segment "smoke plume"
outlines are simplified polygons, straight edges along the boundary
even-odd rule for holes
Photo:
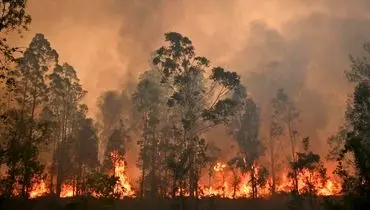
[[[26,46],[35,33],[44,33],[60,55],[61,60],[68,62],[76,68],[83,85],[89,92],[85,100],[90,108],[91,115],[95,117],[97,97],[104,91],[120,89],[129,81],[128,76],[135,78],[149,67],[150,53],[163,44],[163,33],[170,31],[179,32],[189,37],[193,42],[199,54],[207,57],[216,65],[221,65],[240,74],[249,91],[260,107],[264,117],[269,113],[269,103],[276,90],[281,87],[297,101],[298,107],[302,112],[300,131],[302,136],[311,135],[316,145],[325,145],[326,138],[334,132],[342,122],[346,98],[351,88],[344,78],[344,70],[349,68],[348,54],[360,54],[363,41],[370,40],[370,17],[367,12],[370,8],[370,0],[265,0],[261,1],[249,0],[175,0],[171,1],[159,0],[140,1],[136,0],[31,0],[28,9],[33,19],[31,29],[20,42]]]

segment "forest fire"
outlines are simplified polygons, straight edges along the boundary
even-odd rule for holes
[[[214,165],[208,179],[205,175],[200,181],[200,198],[216,196],[226,198],[244,198],[251,197],[252,192],[251,181],[251,177],[250,173],[243,173],[227,166],[227,164],[219,161],[214,164]],[[298,184],[300,193],[308,192],[306,191],[310,182],[315,190],[314,192],[316,195],[325,196],[336,195],[340,193],[340,183],[330,178],[323,182],[314,174],[304,170],[299,176]],[[119,180],[115,188],[115,193],[119,194],[120,198],[129,197],[135,197],[135,192],[131,185],[128,177],[126,174],[126,168],[124,159],[115,152],[112,152],[111,155],[114,166],[114,174]],[[287,173],[283,173],[280,177],[277,184],[276,189],[277,192],[290,192],[292,184]],[[48,192],[46,185],[43,181],[34,186],[30,196],[32,198],[43,196]],[[266,197],[270,195],[271,180],[267,179],[265,186],[258,186],[258,197]],[[61,198],[72,197],[75,195],[73,185],[64,184],[62,187]],[[184,190],[182,194],[187,197],[190,194]],[[180,195],[179,191],[176,195]],[[259,167],[256,167],[258,172]]]
[[[111,155],[112,161],[114,164],[114,168],[112,172],[112,176],[114,174],[118,179],[118,181],[115,187],[115,193],[117,193],[121,198],[126,197],[135,197],[135,193],[130,183],[127,175],[126,174],[125,162],[123,157],[119,156],[117,152],[112,152]],[[42,181],[37,183],[32,187],[32,191],[30,193],[30,198],[36,198],[45,195],[49,193],[49,191],[44,181]],[[73,185],[69,184],[63,184],[62,187],[60,197],[64,198],[76,196],[75,188]]]
[[[34,198],[39,197],[48,193],[48,191],[46,185],[44,181],[42,181],[34,185],[31,192],[30,193],[30,198]]]
[[[68,184],[64,184],[63,186],[62,184],[62,188],[60,197],[64,198],[68,197],[72,197],[76,194],[74,192],[74,188],[73,186]]]
[[[200,185],[202,197],[206,197],[215,196],[227,198],[240,198],[251,197],[252,192],[251,181],[251,177],[250,173],[242,173],[231,168],[227,167],[226,163],[217,162],[213,168],[213,174],[208,177],[208,184],[203,178]],[[336,195],[340,193],[341,190],[339,182],[329,178],[324,182],[317,177],[317,174],[312,174],[307,171],[304,171],[298,176],[298,183],[299,193],[306,193],[311,183],[316,195],[325,196]],[[278,192],[289,192],[292,188],[292,182],[289,178],[287,172],[280,174],[276,190]],[[258,197],[266,197],[270,195],[271,179],[268,179],[265,185],[258,187]],[[256,167],[258,172],[259,167]]]
[[[44,181],[42,181],[36,184],[32,187],[32,191],[30,193],[30,198],[36,198],[45,195],[49,193],[49,191]],[[69,197],[73,197],[74,195],[74,193],[73,186],[68,184],[64,184],[63,183],[60,197],[64,198]]]
[[[135,197],[135,193],[134,190],[133,190],[125,171],[126,167],[126,164],[123,157],[122,157],[116,152],[112,152],[111,155],[112,162],[114,163],[114,175],[119,178],[119,180],[115,190],[121,197]]]

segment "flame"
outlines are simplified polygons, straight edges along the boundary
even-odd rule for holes
[[[33,185],[32,189],[29,195],[31,199],[43,196],[49,193],[49,189],[47,188],[45,183],[44,180],[41,180],[41,181]],[[73,197],[74,195],[74,189],[72,185],[66,184],[64,184],[63,183],[61,192],[60,197],[64,198],[69,197]]]
[[[118,182],[115,188],[115,193],[119,194],[121,198],[126,197],[135,197],[135,192],[132,187],[129,180],[128,176],[126,174],[126,165],[123,157],[122,157],[116,152],[112,152],[111,155],[112,161],[114,165],[114,168],[112,174],[113,174],[118,177]],[[49,192],[44,181],[42,180],[38,183],[34,184],[30,193],[30,198],[34,198],[42,196],[48,193],[50,193]],[[75,194],[75,189],[73,185],[64,183],[62,186],[60,197],[63,198],[69,197],[73,197]]]
[[[304,193],[308,186],[307,185],[307,181],[311,182],[314,185],[313,188],[318,191],[316,193],[317,195],[326,196],[335,195],[340,194],[341,191],[340,182],[330,177],[324,182],[318,178],[318,174],[313,173],[315,174],[310,173],[308,170],[304,170],[299,174],[298,179],[298,189],[299,193]],[[291,182],[288,177],[287,173],[284,173],[281,177],[280,183],[277,186],[277,191],[282,192],[288,192],[291,188]]]
[[[248,172],[243,173],[239,170],[227,166],[227,164],[221,161],[217,161],[211,169],[213,173],[209,173],[209,177],[203,175],[199,183],[199,198],[215,196],[227,198],[242,198],[251,197],[252,193],[251,178],[251,174]],[[321,196],[327,196],[340,194],[341,190],[340,185],[340,181],[334,179],[330,177],[324,181],[320,180],[318,172],[311,172],[307,170],[302,170],[298,176],[298,187],[299,193],[303,193],[309,189],[308,183],[312,184],[311,189],[314,189],[314,193]],[[114,167],[111,173],[118,177],[118,182],[115,188],[115,193],[119,194],[120,198],[129,197],[135,197],[135,192],[126,173],[126,163],[123,156],[121,156],[116,152],[111,152],[111,157]],[[276,192],[289,192],[292,188],[292,183],[286,171],[278,176],[276,187]],[[47,194],[48,190],[44,181],[41,181],[33,186],[30,196],[31,198],[35,198]],[[267,182],[265,186],[259,186],[257,190],[257,197],[266,197],[270,196],[270,187],[272,183],[271,177]],[[61,198],[74,196],[74,186],[69,184],[62,184]],[[175,195],[180,195],[189,196],[189,192],[185,189],[178,189]],[[256,164],[253,166],[257,175],[261,167]]]
[[[226,164],[221,162],[216,162],[215,166],[214,167],[214,171],[218,172],[222,172],[226,167]]]
[[[135,197],[135,193],[130,183],[125,171],[126,165],[124,158],[120,156],[117,152],[112,152],[111,155],[112,161],[114,164],[114,175],[118,177],[119,179],[119,181],[116,187],[115,193],[117,193],[123,197]]]
[[[226,164],[218,161],[213,168],[214,173],[212,177],[209,177],[208,184],[204,184],[208,181],[202,179],[200,185],[201,197],[206,197],[215,196],[227,198],[242,198],[251,197],[252,192],[251,179],[251,174],[233,170],[232,168],[228,168]],[[324,196],[334,195],[339,194],[341,190],[339,181],[330,178],[325,182],[323,182],[319,179],[318,174],[312,173],[308,171],[303,171],[299,174],[298,183],[299,192],[302,193],[308,188],[307,181],[313,184],[317,195]],[[282,173],[276,187],[276,192],[289,192],[292,188],[292,183],[288,176],[288,173]],[[258,187],[257,191],[258,197],[267,197],[271,195],[269,187],[273,180],[269,179],[265,187]],[[260,168],[258,165],[254,165],[257,175]]]
[[[48,193],[48,190],[44,181],[42,180],[38,183],[33,185],[32,189],[30,193],[30,197],[31,199],[34,198],[42,196]]]
[[[65,198],[69,197],[73,197],[75,193],[74,194],[74,189],[73,185],[67,184],[63,184],[62,187],[60,197]]]
[[[204,184],[201,180],[200,189],[202,196],[200,197],[206,197],[215,196],[227,198],[241,198],[250,197],[252,192],[252,188],[250,182],[250,173],[241,173],[240,171],[236,171],[232,169],[227,167],[225,163],[218,161],[213,168],[214,172],[215,172],[212,177],[209,177],[209,184]],[[268,189],[260,188],[258,194],[264,196],[269,194]],[[258,173],[259,167],[255,165],[256,172]]]

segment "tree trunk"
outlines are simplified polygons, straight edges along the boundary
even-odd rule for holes
[[[144,160],[143,160],[141,172],[142,172],[141,176],[140,189],[140,195],[141,193],[140,197],[143,198],[144,198],[144,186],[145,182],[144,184],[145,178],[145,173]]]
[[[151,197],[154,198],[157,196],[157,190],[156,169],[155,157],[152,157],[152,161],[151,165],[152,163],[151,179]]]
[[[292,156],[292,162],[296,161],[295,144],[295,135],[292,130],[291,126],[291,122],[289,120],[287,123],[288,129],[290,140]],[[294,190],[296,193],[298,197],[299,194],[298,177],[297,170],[295,169],[293,169],[293,180]]]
[[[276,192],[276,182],[275,165],[275,155],[274,148],[274,144],[273,140],[274,141],[272,137],[270,137],[270,156],[271,170],[272,186],[271,191],[273,196]]]
[[[28,189],[31,185],[32,179],[32,175],[30,169],[30,160],[32,156],[30,149],[32,149],[32,140],[33,142],[32,136],[34,124],[34,116],[36,105],[36,93],[34,93],[33,96],[31,111],[31,116],[29,124],[29,133],[24,137],[26,137],[22,150],[23,156],[21,160],[22,160],[23,166],[24,168],[22,176],[22,187],[21,191],[23,199],[28,197]],[[36,91],[36,88],[33,89]]]
[[[58,146],[59,144],[57,151],[57,168],[56,185],[56,194],[59,198],[62,190],[63,174],[64,165],[61,157],[63,155],[61,155],[63,148],[63,143],[59,143]]]
[[[176,184],[177,180],[175,175],[173,176],[172,189],[172,197],[171,195],[172,199],[174,199],[176,198]]]
[[[157,144],[156,137],[156,130],[155,125],[152,131],[152,148],[151,167],[151,197],[154,198],[157,196],[157,191],[158,193],[157,186],[157,175],[156,171],[157,167],[156,160],[159,158],[157,154],[158,154]]]

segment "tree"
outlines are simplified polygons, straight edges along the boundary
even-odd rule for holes
[[[187,173],[189,180],[189,192],[191,196],[196,196],[198,192],[198,183],[200,168],[206,160],[202,158],[204,153],[200,147],[202,140],[201,136],[207,129],[226,122],[231,114],[235,105],[235,102],[225,96],[239,84],[239,76],[234,72],[225,71],[222,67],[215,67],[211,68],[209,60],[204,57],[196,56],[193,44],[187,37],[175,32],[170,32],[165,34],[165,38],[169,45],[161,47],[154,53],[153,62],[153,66],[158,69],[162,76],[162,83],[169,87],[172,91],[167,103],[171,110],[176,110],[176,132],[181,136],[176,144],[182,146],[175,152],[180,157],[190,159],[181,161],[187,162],[190,166],[184,166],[183,169],[190,168]],[[210,77],[205,77],[206,71],[210,71]]]
[[[16,103],[14,109],[9,111],[7,117],[11,126],[10,131],[6,137],[8,143],[6,149],[6,160],[8,168],[8,194],[12,194],[14,181],[17,181],[21,187],[20,192],[23,197],[27,197],[31,187],[35,181],[36,177],[40,177],[43,171],[43,167],[38,160],[38,145],[45,142],[48,138],[50,134],[50,124],[39,117],[37,110],[45,106],[47,100],[46,73],[57,63],[57,55],[54,49],[51,48],[50,44],[42,34],[36,34],[23,56],[17,60],[17,85],[15,91]]]
[[[50,190],[54,193],[53,180],[54,174],[56,174],[56,194],[60,195],[62,185],[68,171],[67,168],[68,164],[71,160],[71,149],[73,148],[71,140],[73,140],[75,136],[77,127],[75,127],[76,118],[78,111],[79,104],[86,92],[81,86],[75,70],[73,67],[66,63],[62,65],[57,65],[49,76],[50,83],[49,87],[48,96],[49,100],[48,107],[51,116],[51,120],[55,122],[56,126],[53,133],[55,141],[54,142],[54,156],[51,170],[52,170],[50,179],[51,181]]]
[[[15,52],[19,51],[19,48],[9,46],[8,42],[7,37],[9,33],[15,30],[20,33],[24,30],[28,30],[28,27],[31,21],[31,17],[26,13],[25,9],[27,1],[25,0],[1,0],[0,3],[0,79],[7,79],[7,83],[11,82],[10,78],[6,78],[9,76],[7,70],[9,69],[8,62],[12,62],[16,61],[14,54]]]
[[[160,80],[161,78],[159,72],[154,70],[150,70],[145,72],[141,75],[139,83],[138,83],[136,92],[133,94],[132,98],[134,106],[139,113],[142,113],[143,125],[142,132],[142,136],[138,143],[140,147],[140,152],[139,165],[142,171],[141,184],[141,196],[144,196],[145,177],[147,176],[150,182],[149,187],[150,197],[156,197],[158,193],[158,186],[160,179],[161,161],[163,161],[160,156],[160,150],[159,146],[165,144],[161,140],[160,136],[162,124],[161,121],[165,112],[166,103],[165,96],[165,88],[161,85]],[[145,174],[148,169],[148,175]]]
[[[77,114],[76,125],[77,129],[76,134],[74,141],[74,145],[73,158],[77,166],[76,171],[76,192],[79,196],[84,193],[84,186],[86,183],[89,172],[95,170],[99,164],[98,159],[98,139],[96,130],[93,124],[93,120],[86,117],[87,111],[87,105],[80,105],[79,110]]]
[[[272,181],[272,185],[271,188],[272,194],[275,194],[276,190],[276,183],[277,163],[277,159],[278,159],[276,150],[279,142],[279,138],[283,135],[283,128],[279,121],[279,112],[278,107],[274,106],[275,102],[275,100],[272,100],[272,112],[269,130],[269,140],[268,138],[269,149],[270,169]]]
[[[99,97],[98,104],[98,110],[99,108],[98,116],[99,120],[97,125],[99,129],[100,148],[107,148],[108,141],[114,131],[118,128],[123,124],[130,130],[129,126],[132,120],[128,115],[131,114],[131,100],[128,95],[127,91],[106,91]],[[103,160],[107,155],[109,156],[105,150],[102,150],[99,156],[99,161],[105,161]]]
[[[292,99],[287,95],[283,89],[278,89],[276,95],[272,100],[273,113],[272,114],[272,119],[270,127],[270,155],[272,168],[273,180],[273,193],[275,190],[275,160],[272,159],[275,158],[275,145],[277,138],[284,134],[284,131],[287,131],[291,152],[291,158],[290,162],[296,161],[297,133],[296,126],[299,116],[299,112],[296,107]],[[298,193],[298,175],[294,172],[293,174],[295,178],[293,180],[293,184],[294,186],[293,191]]]
[[[105,152],[103,165],[104,169],[106,172],[110,172],[114,170],[114,164],[111,159],[112,153],[115,152],[119,156],[123,158],[126,152],[127,141],[129,140],[130,136],[128,135],[128,131],[122,121],[119,122],[121,123],[117,125],[112,132],[112,133],[108,140]]]
[[[93,195],[99,198],[119,198],[119,194],[115,192],[115,188],[119,180],[119,177],[107,175],[103,173],[97,172],[95,172],[90,175],[89,176],[86,183],[86,187],[89,195]]]
[[[258,168],[260,167],[258,163],[258,159],[263,153],[263,147],[260,141],[259,136],[259,110],[257,106],[252,99],[247,97],[246,89],[241,85],[234,93],[233,99],[236,101],[239,101],[239,108],[237,113],[235,114],[233,122],[230,127],[233,136],[237,142],[239,146],[240,152],[240,157],[237,157],[239,164],[243,172],[250,172],[252,189],[252,197],[254,198],[258,197]]]
[[[325,185],[327,181],[326,169],[320,159],[320,155],[316,154],[309,150],[310,146],[310,139],[307,137],[302,140],[304,152],[296,152],[296,160],[290,163],[291,171],[288,176],[292,179],[295,187],[296,181],[296,177],[299,177],[304,183],[303,187],[296,189],[298,197],[302,193],[303,195],[307,195],[309,198],[311,209],[316,209],[313,201],[317,194],[319,189],[322,189]]]
[[[28,133],[31,127],[27,123],[30,118],[28,114],[27,119],[24,114],[23,117],[19,110],[10,110],[6,113],[7,117],[6,121],[8,128],[4,136],[7,139],[4,150],[3,159],[7,168],[6,178],[1,181],[3,188],[3,192],[4,196],[21,196],[24,198],[28,198],[28,197],[33,185],[39,182],[43,179],[43,171],[44,167],[40,162],[38,158],[38,148],[40,144],[45,143],[45,140],[49,137],[51,132],[50,127],[50,123],[45,121],[40,120],[34,121],[33,126],[32,136],[28,136]]]
[[[339,146],[343,146],[338,156],[338,164],[336,172],[343,180],[343,184],[342,188],[345,194],[350,195],[357,195],[368,199],[370,192],[370,148],[369,144],[370,134],[370,76],[368,56],[358,57],[356,58],[350,55],[351,65],[351,70],[347,71],[346,75],[349,81],[355,84],[353,94],[348,103],[346,114],[346,123],[342,132],[342,138],[338,139],[343,141],[338,143]],[[353,165],[356,173],[350,173],[350,171],[346,170],[344,162],[346,157],[349,154],[353,156]],[[370,44],[365,42],[364,49],[366,53],[370,53]]]

